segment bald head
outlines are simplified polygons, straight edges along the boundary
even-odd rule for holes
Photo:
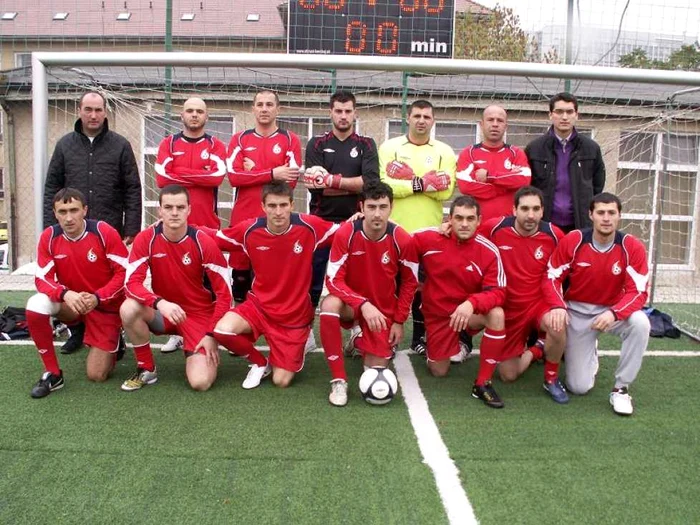
[[[507,127],[507,114],[505,109],[499,105],[489,105],[483,111],[481,123],[481,127],[484,144],[491,147],[499,147],[503,144],[503,140]]]
[[[185,136],[196,138],[204,134],[204,127],[207,121],[208,116],[206,103],[200,97],[192,97],[185,101],[181,115],[184,129],[183,132]]]

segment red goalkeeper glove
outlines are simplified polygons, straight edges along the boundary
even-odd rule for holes
[[[388,177],[395,179],[402,180],[412,180],[416,176],[414,172],[411,167],[404,163],[396,160],[388,164],[386,168],[386,172]]]
[[[422,178],[415,177],[413,180],[413,188],[414,192],[433,192],[442,191],[448,189],[450,184],[450,177],[446,172],[433,170],[424,174]]]
[[[303,181],[307,188],[312,189],[318,189],[329,188],[340,189],[342,175],[330,174],[323,168],[319,166],[315,166],[310,168],[309,168],[304,172]]]

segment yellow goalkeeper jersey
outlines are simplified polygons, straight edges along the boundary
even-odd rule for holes
[[[443,214],[443,202],[451,197],[455,186],[456,156],[451,147],[443,142],[431,139],[427,144],[417,145],[410,142],[407,136],[403,135],[384,142],[379,149],[379,163],[381,180],[391,186],[394,194],[394,200],[391,219],[411,233],[422,228],[438,226],[442,222]],[[443,171],[450,175],[450,185],[448,189],[436,192],[424,192],[414,193],[412,182],[408,180],[398,180],[387,177],[386,166],[396,160],[405,163],[412,168],[416,176],[421,177],[429,171]]]

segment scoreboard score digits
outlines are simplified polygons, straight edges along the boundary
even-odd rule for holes
[[[292,54],[327,54],[451,58],[453,46],[454,0],[290,0],[288,27],[288,52]]]

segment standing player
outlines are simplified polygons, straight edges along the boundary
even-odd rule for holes
[[[162,189],[159,196],[159,214],[161,221],[138,234],[130,254],[126,283],[127,298],[122,305],[120,312],[125,331],[133,345],[137,363],[137,372],[122,384],[122,391],[133,391],[157,382],[157,372],[150,346],[150,332],[158,334],[177,334],[184,338],[187,380],[194,390],[207,391],[215,381],[219,359],[217,343],[211,334],[213,327],[230,306],[231,301],[229,273],[222,253],[205,233],[187,225],[187,220],[191,210],[187,188],[177,185],[169,185]],[[143,285],[149,269],[151,276],[151,291]]]
[[[419,231],[414,234],[416,249],[425,271],[425,279],[422,308],[428,338],[427,359],[429,371],[435,376],[445,376],[449,370],[451,357],[460,353],[459,333],[467,329],[472,336],[484,328],[481,345],[479,370],[471,395],[481,400],[489,407],[501,409],[504,405],[492,385],[491,379],[503,352],[505,336],[503,306],[506,296],[506,277],[498,250],[490,241],[476,233],[480,223],[480,211],[478,202],[472,196],[460,196],[454,200],[450,209],[449,220],[451,232],[449,237],[443,236],[436,227]]]
[[[285,182],[294,188],[300,175],[301,155],[301,144],[296,134],[278,127],[277,120],[280,110],[280,103],[277,94],[268,90],[261,90],[255,95],[252,108],[255,124],[254,128],[245,130],[234,135],[229,143],[227,165],[229,180],[235,191],[234,204],[229,225],[234,226],[241,222],[262,216],[260,205],[263,186],[273,181]],[[233,269],[233,296],[236,302],[243,302],[251,286],[252,276],[247,258],[237,250],[230,254],[229,263]]]
[[[262,191],[262,206],[266,217],[247,221],[215,234],[219,246],[226,251],[243,250],[250,260],[255,277],[246,300],[224,315],[214,328],[214,338],[233,354],[245,357],[253,364],[242,386],[246,389],[256,388],[271,371],[274,384],[286,388],[304,365],[304,349],[315,313],[308,294],[311,282],[313,251],[320,245],[328,243],[339,226],[310,215],[292,213],[293,189],[282,180],[265,185]],[[264,335],[270,348],[269,361],[253,345],[260,335]]]
[[[559,364],[564,350],[566,334],[564,330],[555,331],[552,327],[550,306],[542,298],[542,287],[547,284],[547,263],[564,234],[558,228],[543,220],[543,199],[541,191],[531,186],[519,188],[515,194],[513,211],[514,215],[493,219],[482,224],[480,231],[499,249],[508,283],[506,302],[504,306],[506,335],[502,360],[498,367],[499,375],[503,381],[514,381],[526,371],[532,361],[543,358],[543,350],[538,346],[526,348],[530,333],[534,330],[547,334],[544,342],[545,372],[544,388],[556,403],[568,403],[568,396],[558,377]]]
[[[322,343],[332,377],[329,402],[337,406],[347,405],[347,380],[342,351],[341,324],[351,325],[358,322],[362,333],[355,340],[355,344],[362,354],[366,367],[387,366],[394,353],[394,348],[403,339],[403,324],[407,319],[411,303],[417,287],[418,264],[411,236],[401,227],[389,222],[393,199],[391,187],[378,181],[366,184],[360,197],[361,208],[364,218],[344,223],[336,234],[332,246],[327,278],[328,295],[321,304],[320,323]],[[397,287],[397,276],[401,282]]]
[[[106,380],[114,367],[120,332],[119,307],[124,298],[123,285],[128,255],[127,250],[116,230],[105,222],[84,219],[88,213],[85,196],[75,188],[65,188],[58,191],[53,200],[54,211],[58,224],[47,228],[41,235],[38,246],[38,267],[35,282],[38,293],[29,298],[26,308],[26,317],[31,336],[36,345],[46,371],[30,393],[33,398],[42,398],[64,386],[64,378],[58,363],[53,342],[53,332],[50,317],[54,316],[64,322],[82,320],[86,326],[85,343],[91,347],[86,363],[87,378],[93,381],[101,382]]]
[[[218,229],[221,225],[217,213],[218,189],[227,173],[226,164],[226,147],[224,143],[204,131],[208,116],[206,103],[200,98],[194,97],[185,101],[181,114],[183,130],[177,134],[166,137],[160,144],[155,169],[157,187],[162,188],[171,184],[177,184],[188,189],[191,201],[191,212],[187,223]],[[169,340],[160,350],[165,353],[172,352],[182,347],[183,339],[178,336],[171,336]]]
[[[593,388],[598,368],[597,341],[600,333],[609,332],[622,338],[620,357],[615,374],[615,384],[610,396],[610,402],[616,414],[631,415],[634,409],[628,388],[639,372],[648,342],[650,326],[648,318],[641,310],[647,299],[648,273],[646,249],[637,238],[618,230],[622,206],[618,197],[609,193],[600,193],[592,199],[589,210],[593,228],[573,231],[564,238],[552,256],[549,265],[550,286],[545,288],[548,300],[554,308],[552,323],[555,329],[566,330],[566,384],[571,393],[583,395]],[[562,283],[568,278],[569,288],[562,294]]]
[[[356,133],[354,127],[356,116],[356,99],[352,93],[345,91],[337,91],[331,96],[330,103],[331,131],[310,140],[306,148],[305,164],[307,168],[304,179],[305,183],[311,194],[310,213],[331,222],[339,223],[348,219],[358,210],[359,196],[365,183],[379,179],[378,155],[376,145],[373,139]],[[314,253],[311,295],[313,307],[317,307],[322,293],[325,274],[331,248],[318,248]],[[316,346],[314,341],[309,346]]]
[[[410,105],[408,112],[408,134],[388,140],[381,145],[379,152],[380,178],[391,186],[394,194],[394,201],[391,219],[411,233],[423,228],[440,226],[443,218],[443,202],[451,197],[455,183],[456,158],[451,146],[430,137],[435,122],[433,106],[428,100],[417,100]],[[425,353],[425,329],[420,308],[421,300],[421,292],[417,291],[412,305],[413,331],[411,348],[418,353]]]
[[[530,183],[531,173],[525,153],[517,147],[504,143],[504,138],[507,128],[507,114],[505,109],[498,105],[490,105],[484,109],[480,124],[483,137],[483,141],[465,148],[460,154],[457,163],[457,182],[461,193],[474,197],[480,204],[484,221],[511,214],[514,195],[517,189]]]

